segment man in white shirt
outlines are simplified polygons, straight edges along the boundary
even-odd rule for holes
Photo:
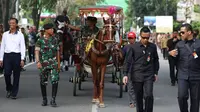
[[[6,86],[7,93],[6,97],[8,98],[11,97],[12,99],[16,99],[17,97],[19,86],[19,82],[21,67],[25,66],[24,65],[25,51],[25,46],[24,37],[22,33],[17,30],[18,22],[19,21],[15,18],[12,18],[9,20],[10,30],[4,33],[2,39],[1,47],[0,52],[0,66],[3,66],[4,68],[4,75]],[[13,71],[13,84],[11,84],[11,75]]]

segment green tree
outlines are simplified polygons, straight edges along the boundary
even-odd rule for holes
[[[37,29],[39,28],[40,16],[42,12],[42,11],[46,10],[47,11],[53,11],[55,8],[57,1],[58,0],[30,0],[32,1],[26,0],[21,0],[21,4],[22,8],[26,11],[30,10],[31,12],[31,18],[33,19],[33,23],[36,27]]]
[[[1,25],[3,21],[2,18],[2,4],[0,2],[0,23]]]
[[[77,18],[79,14],[79,10],[78,9],[83,6],[93,5],[97,5],[95,4],[103,2],[106,0],[58,0],[57,4],[56,8],[57,6],[56,10],[57,14],[61,14],[64,9],[66,9],[68,11],[68,15],[71,21],[75,21],[80,19]]]
[[[8,22],[9,19],[13,14],[15,10],[13,9],[15,9],[15,5],[17,0],[0,0],[1,7],[0,11],[1,9],[0,13],[1,11],[2,16],[0,16],[1,19],[0,20],[2,20],[4,27],[5,30],[8,30],[9,27]]]
[[[139,22],[137,23],[141,26],[143,25],[144,17],[145,16],[157,16],[170,15],[174,17],[174,19],[176,19],[176,15],[177,3],[178,0],[139,0],[141,1],[135,0],[126,0],[127,5],[128,3],[128,9],[130,10],[126,11],[126,13],[127,18],[129,18],[126,22],[127,24],[133,23],[128,21],[132,21],[136,22],[136,21],[135,17],[139,17],[141,18]],[[129,26],[131,25],[126,25]],[[133,19],[130,19],[131,18]]]
[[[199,29],[200,31],[200,22],[199,21],[195,21],[191,23],[191,24],[194,30],[195,29]]]

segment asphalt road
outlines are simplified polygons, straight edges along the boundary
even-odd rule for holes
[[[4,96],[6,95],[4,78],[2,76],[0,79],[0,112],[57,112],[114,112],[136,112],[135,108],[129,108],[128,101],[128,97],[126,92],[124,92],[123,98],[118,98],[119,88],[117,84],[111,83],[111,75],[106,73],[105,88],[104,100],[106,107],[100,109],[95,105],[91,104],[92,96],[92,92],[93,86],[91,76],[84,82],[82,86],[83,90],[77,92],[78,96],[74,97],[72,93],[73,91],[73,85],[69,82],[69,78],[73,75],[74,68],[72,67],[67,71],[61,73],[60,76],[59,88],[56,102],[57,100],[58,107],[54,108],[50,106],[42,107],[41,104],[42,99],[39,86],[39,75],[38,77],[39,72],[36,68],[36,64],[33,64],[27,67],[26,66],[26,71],[22,72],[20,82],[20,88],[17,100],[8,99]],[[155,96],[154,105],[154,112],[177,112],[179,111],[177,99],[177,86],[173,87],[170,85],[168,61],[164,60],[160,55],[160,63],[159,80],[155,83],[154,90],[154,98]],[[50,101],[51,95],[51,85],[49,82],[48,87],[48,97]]]

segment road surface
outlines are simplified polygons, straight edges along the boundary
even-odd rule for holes
[[[50,106],[42,107],[41,105],[42,99],[39,86],[39,78],[38,76],[39,72],[36,68],[36,64],[32,64],[26,67],[26,71],[22,72],[20,82],[20,88],[17,100],[8,99],[5,97],[6,95],[4,77],[0,76],[0,112],[136,112],[135,108],[129,108],[128,96],[126,92],[124,92],[123,98],[118,98],[119,88],[117,84],[111,83],[111,75],[109,74],[106,75],[104,100],[105,102],[106,108],[99,109],[96,105],[91,104],[92,96],[92,92],[93,86],[92,81],[90,76],[85,83],[84,81],[82,86],[83,90],[77,92],[78,96],[74,97],[72,94],[73,90],[73,85],[69,82],[69,78],[73,75],[74,68],[70,67],[69,71],[60,73],[59,91],[58,89],[57,101],[58,107],[54,108]],[[177,84],[175,87],[171,86],[169,76],[169,72],[168,61],[164,60],[160,55],[160,63],[159,80],[155,83],[154,90],[154,112],[177,112],[179,111],[177,99]],[[48,96],[49,102],[51,97],[51,85],[49,82],[48,87]]]

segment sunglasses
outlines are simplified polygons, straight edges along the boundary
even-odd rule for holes
[[[185,34],[185,32],[181,31],[180,34]]]
[[[140,37],[143,39],[147,39],[148,41],[149,37]]]

